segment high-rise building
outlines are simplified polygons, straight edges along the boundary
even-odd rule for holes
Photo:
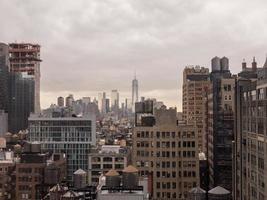
[[[204,122],[203,124],[204,109],[205,109],[204,105],[205,99],[204,101],[205,93],[206,89],[208,88],[210,83],[209,78],[209,69],[207,68],[197,66],[195,67],[186,67],[183,72],[183,119],[187,124],[196,125],[197,129],[199,149],[200,152],[206,152],[206,146],[204,146],[204,141],[206,133],[204,131]]]
[[[8,86],[9,68],[9,48],[7,44],[1,43],[0,44],[0,110],[3,110],[4,112],[8,112]]]
[[[209,182],[210,188],[212,188],[219,185],[231,191],[232,189],[232,142],[234,138],[234,121],[235,99],[235,83],[236,79],[231,74],[229,70],[229,63],[228,58],[224,57],[221,59],[216,57],[212,59],[212,71],[210,76],[211,80],[211,85],[209,89],[207,100],[208,101],[207,112],[208,116],[207,119],[208,141],[208,151],[207,153],[209,169]]]
[[[72,107],[74,102],[74,98],[72,94],[68,95],[70,96],[67,96],[65,101],[66,107]]]
[[[31,113],[40,113],[40,61],[41,63],[40,54],[40,45],[36,44],[24,43],[9,43],[10,66],[9,87],[9,107],[8,111],[9,115],[9,132],[17,132],[28,127],[28,118]]]
[[[119,106],[119,92],[116,90],[112,90],[111,93],[111,110],[114,112],[118,112]]]
[[[83,103],[87,105],[90,103],[91,103],[91,98],[89,97],[83,97],[82,100]]]
[[[163,107],[160,109],[155,109],[154,116],[155,123],[148,123],[152,120],[145,120],[142,124],[135,127],[133,133],[133,162],[139,171],[139,175],[144,177],[147,176],[151,182],[150,186],[152,193],[152,199],[186,199],[189,190],[194,187],[199,186],[199,170],[197,128],[191,125],[179,125],[176,118],[177,110],[172,108],[168,109]]]
[[[60,153],[64,152],[67,157],[67,170],[68,180],[73,181],[73,173],[80,168],[88,172],[88,154],[90,150],[91,146],[96,144],[96,124],[94,116],[74,117],[62,117],[40,116],[36,116],[32,115],[29,119],[29,132],[28,136],[30,141],[37,141],[41,143],[41,148],[43,152],[49,151],[53,151],[53,153]]]
[[[136,78],[136,74],[134,78],[132,81],[132,102],[131,100],[132,105],[132,109],[136,108],[135,107],[135,103],[138,102],[139,99],[138,94],[138,80]]]
[[[106,94],[104,91],[103,93],[99,93],[98,96],[98,107],[101,114],[106,114],[107,110],[106,109]]]
[[[234,199],[239,200],[257,199],[262,200],[267,199],[267,191],[266,186],[267,182],[266,173],[267,160],[266,156],[267,144],[267,88],[267,57],[263,68],[258,68],[255,59],[253,60],[251,69],[247,67],[245,62],[242,63],[242,71],[238,75],[236,97],[236,116],[235,131],[236,131],[234,144],[235,148],[233,160],[235,160],[233,173],[234,181]]]
[[[64,98],[60,96],[61,97],[58,97],[57,101],[57,105],[60,107],[64,107]]]
[[[4,110],[0,110],[0,137],[3,137],[6,132],[7,134],[8,128],[8,115],[5,111],[4,113]]]
[[[110,112],[110,99],[106,99],[106,111],[107,113]]]

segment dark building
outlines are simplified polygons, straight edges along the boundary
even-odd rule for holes
[[[234,138],[234,133],[233,135],[234,127],[234,105],[235,83],[235,78],[231,74],[229,70],[229,63],[228,58],[224,57],[221,59],[217,57],[212,59],[212,71],[210,77],[212,83],[208,95],[208,117],[207,121],[208,139],[208,153],[207,153],[209,168],[209,182],[210,188],[221,186],[229,190],[233,189],[232,188],[232,142]]]
[[[0,43],[0,110],[4,110],[6,113],[8,110],[8,82],[9,64],[9,60],[8,45],[4,44],[5,43]]]
[[[242,71],[239,75],[239,78],[237,82],[236,103],[236,119],[235,128],[236,132],[235,141],[234,161],[235,160],[233,173],[234,177],[234,199],[239,200],[243,200],[256,199],[263,200],[267,198],[267,194],[266,185],[267,181],[266,176],[266,167],[267,162],[266,155],[267,147],[266,143],[267,127],[267,58],[263,68],[258,68],[254,58],[252,65],[252,68],[243,67]]]
[[[40,143],[26,143],[23,148],[23,152],[20,158],[20,162],[16,163],[16,172],[15,170],[16,178],[16,189],[15,187],[16,195],[16,200],[25,199],[34,199],[39,200],[43,198],[46,194],[48,189],[57,183],[59,183],[65,179],[67,175],[66,172],[66,158],[61,154],[54,154],[52,155],[48,153],[40,153],[41,147]],[[55,170],[50,170],[52,165]]]
[[[8,128],[10,132],[15,133],[21,130],[28,128],[28,118],[31,113],[36,113],[40,112],[40,53],[40,45],[36,44],[22,43],[10,43],[9,46],[9,52],[10,68],[8,96],[9,108],[8,110],[9,114],[9,126]]]

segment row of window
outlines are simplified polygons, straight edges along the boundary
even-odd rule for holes
[[[157,151],[155,155],[153,151],[152,150],[149,155],[149,152],[150,151],[142,150],[138,151],[140,150],[137,151],[137,156],[144,157],[154,157],[152,156],[160,157],[164,157],[168,158],[171,157],[176,158],[174,157],[182,158],[180,157],[189,158],[195,158],[196,156],[196,152],[194,151],[177,151],[179,152],[171,151],[173,152],[167,151]]]
[[[176,138],[174,137],[182,138],[180,137],[185,138],[194,138],[195,136],[195,135],[194,131],[190,131],[176,132],[178,133],[174,132],[161,132],[157,131],[156,133],[156,137],[159,138]],[[151,132],[147,131],[137,131],[136,135],[138,139],[139,138],[152,138],[154,137],[154,133],[152,130]]]

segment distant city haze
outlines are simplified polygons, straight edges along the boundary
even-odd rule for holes
[[[120,99],[131,98],[131,84],[136,70],[139,87],[139,97],[154,97],[162,101],[168,106],[175,106],[181,112],[182,100],[182,73],[185,66],[190,65],[198,65],[210,68],[210,59],[216,55],[220,57],[227,56],[230,61],[230,69],[233,74],[241,70],[241,63],[244,57],[249,65],[252,61],[252,56],[255,56],[259,67],[263,66],[267,49],[267,17],[266,13],[267,1],[230,0],[220,1],[209,0],[205,1],[195,0],[190,1],[178,0],[119,0],[103,1],[93,0],[89,1],[55,0],[49,4],[46,0],[39,1],[33,0],[24,1],[18,0],[1,0],[0,5],[1,29],[0,34],[1,42],[29,42],[41,44],[41,100],[42,108],[46,108],[52,103],[57,103],[57,97],[73,94],[76,99],[85,96],[97,97],[97,93],[105,91],[109,97],[111,90],[117,89],[120,94]]]

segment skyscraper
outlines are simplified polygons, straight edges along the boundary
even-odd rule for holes
[[[187,124],[196,125],[198,130],[197,131],[198,136],[199,140],[198,142],[199,146],[199,151],[205,152],[206,154],[206,147],[204,144],[204,140],[205,136],[203,120],[204,114],[204,98],[206,88],[208,88],[210,83],[209,78],[209,69],[207,68],[197,66],[195,67],[187,67],[184,69],[183,76],[183,119]]]
[[[64,98],[60,96],[59,98],[58,96],[57,103],[59,107],[64,107]]]
[[[70,95],[66,97],[66,102],[65,100],[66,107],[70,107],[73,106],[74,98],[72,94],[70,94]]]
[[[112,90],[111,93],[111,110],[114,112],[118,112],[119,106],[119,92],[116,90]]]
[[[9,65],[9,53],[8,49],[9,49],[8,45],[3,43],[0,43],[0,110],[4,110],[6,113],[8,110],[8,83]]]
[[[138,95],[138,80],[136,79],[136,75],[135,75],[133,80],[132,81],[132,108],[134,112],[135,105],[136,101],[137,103],[139,98]]]
[[[36,44],[24,43],[9,43],[10,65],[9,88],[9,132],[17,132],[22,129],[26,129],[28,126],[28,118],[31,113],[40,113],[40,61],[41,63],[40,54],[40,45]]]

